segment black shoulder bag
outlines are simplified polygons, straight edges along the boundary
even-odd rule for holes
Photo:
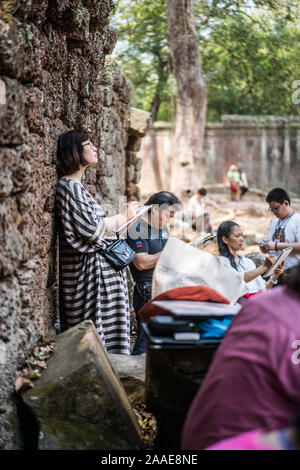
[[[103,256],[112,264],[114,268],[118,271],[124,268],[131,263],[136,256],[136,254],[127,243],[124,239],[119,238],[108,246],[102,251]]]

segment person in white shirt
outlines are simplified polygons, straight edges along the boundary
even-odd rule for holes
[[[230,270],[232,275],[234,274],[244,281],[247,285],[249,295],[250,294],[255,294],[261,291],[272,288],[277,282],[278,277],[283,273],[283,266],[279,266],[275,271],[275,273],[267,282],[263,280],[261,275],[265,273],[275,260],[275,257],[271,255],[265,259],[265,261],[261,266],[257,267],[252,260],[238,253],[243,245],[243,233],[241,227],[236,223],[232,221],[225,221],[220,224],[217,233],[218,246],[220,255],[219,258],[222,264]]]
[[[248,190],[248,183],[246,174],[241,165],[238,166],[238,170],[240,177],[239,183],[240,189],[240,199],[242,199],[242,198]]]
[[[186,213],[191,224],[193,228],[200,232],[210,233],[213,231],[210,219],[210,213],[205,211],[204,199],[208,191],[204,188],[200,188],[189,200],[186,207]]]
[[[263,253],[271,253],[278,257],[283,249],[289,247],[293,248],[292,254],[288,256],[284,263],[285,272],[298,264],[300,260],[300,215],[294,211],[290,204],[290,199],[288,194],[283,188],[274,188],[267,195],[266,200],[269,205],[269,209],[276,217],[271,224],[268,236],[268,241],[260,246]]]

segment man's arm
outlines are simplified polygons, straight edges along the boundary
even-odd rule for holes
[[[274,242],[270,241],[266,243],[262,246],[262,247],[264,251],[265,252],[282,250],[285,248],[289,247],[293,247],[293,251],[292,254],[300,254],[300,242]],[[276,249],[275,247],[275,243],[277,243],[276,245]]]
[[[161,252],[159,252],[151,255],[147,253],[138,253],[133,261],[134,266],[139,270],[145,270],[154,268],[160,256]]]

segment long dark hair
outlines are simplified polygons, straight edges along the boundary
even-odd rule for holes
[[[63,133],[58,137],[57,148],[57,168],[58,176],[60,177],[72,174],[80,169],[80,164],[85,165],[88,163],[84,160],[83,153],[83,149],[82,142],[89,140],[89,136],[87,132],[78,130],[72,130]]]
[[[227,243],[226,245],[222,239],[223,235],[224,236],[228,239],[234,227],[238,227],[240,226],[236,223],[232,221],[224,221],[226,222],[222,222],[218,228],[217,233],[217,239],[219,251],[220,255],[228,258],[232,267],[237,270],[235,259],[231,252],[230,252]]]

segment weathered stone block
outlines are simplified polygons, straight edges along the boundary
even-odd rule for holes
[[[131,404],[139,402],[143,402],[145,398],[145,382],[146,356],[145,354],[137,356],[130,355],[128,356],[117,354],[108,354],[111,363],[115,371],[126,391],[129,400]]]
[[[136,184],[138,184],[141,178],[142,164],[142,160],[139,158],[137,158],[135,164],[135,170],[133,182]]]
[[[25,113],[27,120],[28,126],[30,131],[34,132],[40,135],[44,135],[44,95],[42,91],[35,87],[28,87],[25,91],[26,100],[25,105]]]
[[[69,38],[75,40],[86,40],[89,35],[89,31],[90,13],[88,9],[84,7],[81,1],[77,0],[67,0],[63,2],[55,0],[50,4],[49,15],[54,27],[67,33]]]
[[[134,152],[138,152],[140,150],[141,144],[141,139],[134,135],[131,135],[129,138],[127,145],[128,150],[130,150]]]
[[[136,158],[136,152],[131,151],[127,151],[126,154],[126,163],[127,165],[131,165],[135,166],[137,156]]]
[[[23,394],[23,399],[34,413],[40,425],[39,449],[61,449],[118,450],[137,449],[141,448],[141,443],[138,426],[134,414],[124,390],[114,372],[92,321],[85,321],[58,336],[54,352],[48,363],[48,367],[36,383],[34,389],[30,390]]]
[[[22,24],[17,19],[13,18],[10,12],[3,8],[0,12],[0,74],[5,76],[5,74],[16,77],[20,72],[18,66],[22,59],[22,49],[23,43]]]
[[[135,174],[135,170],[133,166],[127,166],[126,169],[126,180],[128,183],[133,181]]]
[[[148,122],[150,117],[150,113],[134,108],[130,108],[130,131],[135,134],[143,136],[146,130]]]
[[[137,188],[136,184],[132,183],[129,183],[127,186],[126,190],[126,194],[128,197],[131,196],[135,196],[137,192]]]
[[[0,206],[0,221],[1,225],[0,238],[0,277],[11,276],[16,267],[23,258],[23,242],[21,234],[17,228],[18,218],[18,212],[16,202],[11,198],[6,198],[1,201]]]
[[[24,88],[17,81],[5,77],[4,80],[6,88],[6,104],[2,105],[4,109],[1,120],[1,124],[0,145],[12,144],[15,145],[23,143],[27,134],[27,127],[25,118],[24,99]]]
[[[108,107],[112,105],[113,103],[114,95],[111,87],[102,87],[103,101],[104,106]]]
[[[122,73],[119,66],[117,62],[111,59],[107,59],[103,71],[101,78],[101,85],[112,86],[114,90],[117,90],[121,101],[128,104],[130,99],[131,85],[130,83]]]
[[[20,291],[19,287],[15,281],[11,282],[8,281],[0,283],[0,304],[1,316],[0,335],[0,339],[5,342],[9,340],[10,337],[14,331],[15,321],[18,311],[20,307]]]
[[[91,22],[95,25],[102,25],[107,23],[108,17],[110,13],[113,9],[114,8],[114,4],[112,0],[102,0],[100,3],[99,0],[84,0],[85,5],[89,8],[91,17]]]
[[[5,163],[2,159],[1,161],[1,157],[0,155],[0,193],[0,197],[5,197],[9,196],[12,191],[13,187],[12,175],[11,171],[7,166],[6,168]]]

